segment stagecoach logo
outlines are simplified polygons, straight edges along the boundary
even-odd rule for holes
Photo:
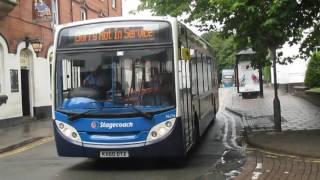
[[[91,122],[91,127],[95,129],[95,128],[99,127],[100,128],[105,128],[110,130],[114,128],[131,128],[133,127],[133,123],[132,122],[124,123],[113,123],[99,122],[101,123],[94,121]]]
[[[91,126],[93,129],[97,128],[97,124],[99,124],[95,121],[93,121],[91,122]]]

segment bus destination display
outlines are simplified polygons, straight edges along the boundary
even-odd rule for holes
[[[128,45],[158,43],[170,43],[172,38],[171,37],[171,29],[169,23],[165,22],[143,21],[129,21],[125,22],[108,22],[92,24],[81,25],[62,29],[59,35],[58,45],[57,48],[75,48],[94,47],[122,45]]]
[[[109,28],[104,30],[103,32],[91,34],[84,34],[76,36],[75,35],[74,42],[77,43],[81,43],[95,41],[113,41],[134,40],[154,40],[155,36],[155,30],[142,27],[124,27],[120,28]]]

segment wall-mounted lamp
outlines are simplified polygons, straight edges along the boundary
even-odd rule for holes
[[[36,53],[40,53],[42,51],[43,45],[43,43],[39,40],[41,39],[31,39],[27,36],[25,37],[26,49],[27,47],[28,49],[30,42],[33,48]]]
[[[3,104],[7,102],[8,98],[8,96],[6,95],[0,95],[0,106]]]

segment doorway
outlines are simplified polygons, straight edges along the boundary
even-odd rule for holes
[[[21,91],[22,99],[22,106],[23,116],[29,116],[30,114],[30,102],[29,85],[29,70],[27,69],[21,69],[21,85],[22,93]]]
[[[27,49],[23,49],[20,53],[20,60],[21,84],[21,92],[22,112],[23,116],[33,116],[32,107],[33,107],[32,104],[31,99],[32,101],[32,89],[31,85],[32,79],[31,75],[32,69],[32,53],[31,51]]]

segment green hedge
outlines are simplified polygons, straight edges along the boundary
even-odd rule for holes
[[[263,70],[264,82],[269,83],[271,83],[271,66],[267,66],[263,68]]]
[[[320,93],[320,88],[313,88],[307,91],[310,91],[308,92]]]
[[[306,86],[308,86],[310,88],[316,87],[320,87],[320,52],[316,53],[314,53],[308,65],[307,72],[306,70],[305,82]]]

